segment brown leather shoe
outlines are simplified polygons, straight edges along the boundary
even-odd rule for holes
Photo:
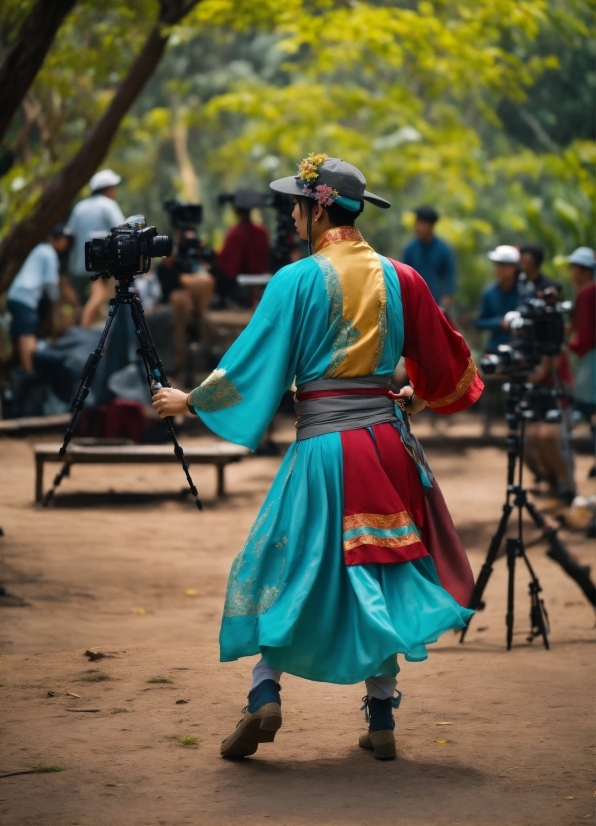
[[[396,748],[394,734],[393,730],[379,730],[381,731],[369,732],[359,737],[359,746],[365,749],[372,750],[375,758],[381,760],[391,760],[396,759]]]
[[[281,707],[279,703],[271,702],[265,704],[252,713],[245,710],[243,717],[239,722],[234,732],[222,742],[220,751],[223,758],[238,758],[252,755],[256,752],[259,744],[273,742],[276,733],[282,725]]]

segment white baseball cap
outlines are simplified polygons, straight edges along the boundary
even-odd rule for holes
[[[93,192],[104,189],[108,187],[117,185],[122,181],[121,177],[111,169],[105,169],[96,173],[89,182],[89,186]]]
[[[486,255],[490,260],[497,263],[518,264],[520,260],[520,253],[517,248],[509,245],[500,245]]]
[[[588,247],[583,246],[578,248],[567,258],[567,263],[574,264],[590,269],[595,267],[595,254],[594,250]]]

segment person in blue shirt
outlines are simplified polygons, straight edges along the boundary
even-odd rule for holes
[[[505,317],[507,313],[516,309],[521,302],[518,287],[517,280],[519,269],[520,253],[517,248],[507,245],[500,245],[486,255],[493,263],[495,278],[495,282],[484,289],[481,295],[479,312],[474,325],[480,329],[489,331],[490,335],[485,350],[489,352],[496,352],[499,345],[508,343],[511,338],[509,324]]]
[[[30,253],[14,279],[7,293],[7,308],[12,318],[11,327],[11,336],[16,345],[21,364],[27,372],[34,372],[33,357],[37,344],[37,337],[39,322],[38,308],[43,295],[46,294],[51,301],[59,300],[59,253],[65,252],[70,242],[70,234],[66,228],[58,224],[53,230],[45,243],[38,244]]]
[[[429,206],[421,206],[414,211],[416,218],[414,225],[414,233],[416,237],[407,244],[404,250],[402,261],[417,271],[423,278],[427,284],[437,304],[443,309],[448,309],[456,284],[455,260],[452,249],[449,244],[434,234],[435,225],[439,219],[439,215],[435,209]]]

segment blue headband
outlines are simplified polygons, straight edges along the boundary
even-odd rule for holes
[[[362,202],[360,201],[341,196],[336,196],[333,202],[348,210],[352,212],[357,212],[361,210]]]

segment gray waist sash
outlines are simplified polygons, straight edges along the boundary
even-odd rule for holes
[[[398,418],[396,414],[393,400],[389,396],[339,395],[294,402],[297,416],[297,439],[301,440],[333,432],[356,429],[386,422],[397,422]],[[377,388],[389,389],[391,376],[368,376],[351,379],[329,379],[307,382],[297,388],[297,394],[316,391],[334,391]]]

